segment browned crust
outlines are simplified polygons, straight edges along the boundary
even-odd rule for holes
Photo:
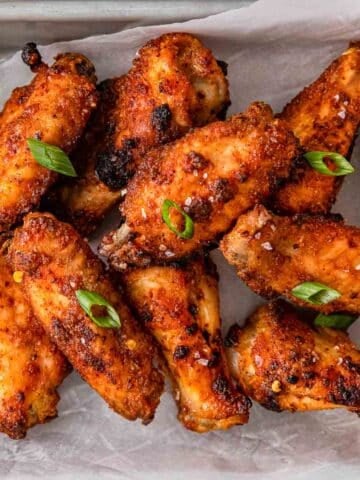
[[[360,412],[360,352],[344,331],[322,328],[313,328],[303,320],[304,314],[296,311],[294,307],[283,301],[279,300],[261,307],[251,316],[244,328],[233,326],[227,339],[228,353],[233,374],[247,394],[266,408],[276,411],[287,410],[295,411],[316,410],[343,407],[355,412]]]

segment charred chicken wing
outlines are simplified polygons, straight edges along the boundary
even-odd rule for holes
[[[69,371],[69,366],[66,360],[54,344],[50,342],[42,328],[37,322],[24,293],[23,287],[14,281],[11,268],[7,263],[3,244],[0,254],[0,387],[0,431],[15,439],[23,438],[29,428],[39,423],[43,423],[56,416],[59,397],[56,390]],[[21,280],[21,274],[16,280]],[[3,243],[3,237],[0,242]]]
[[[10,257],[15,270],[23,272],[24,276],[23,282],[34,312],[49,336],[69,360],[82,377],[100,394],[115,411],[132,420],[140,417],[145,423],[152,419],[163,388],[163,378],[153,364],[156,350],[150,337],[143,332],[131,315],[121,296],[113,286],[100,261],[72,227],[57,220],[52,215],[35,213],[26,215],[23,227],[17,229],[10,250]],[[84,290],[101,295],[111,304],[119,315],[121,320],[121,328],[103,328],[95,324],[81,307],[76,296],[77,290]],[[100,310],[97,315],[102,315]]]
[[[183,135],[194,127],[201,126],[224,115],[229,102],[228,83],[221,68],[222,62],[217,63],[210,50],[204,47],[198,39],[188,33],[169,33],[149,42],[140,50],[129,73],[122,77],[104,82],[100,87],[100,106],[79,149],[74,156],[75,163],[85,164],[85,168],[79,179],[68,182],[56,192],[55,197],[71,222],[84,233],[88,233],[95,228],[104,215],[121,197],[120,189],[124,188],[149,149],[169,142]]]
[[[302,306],[306,306],[325,313],[344,311],[354,314],[360,314],[360,228],[345,225],[339,216],[334,215],[327,217],[300,215],[293,217],[279,217],[269,212],[261,205],[240,217],[235,227],[221,242],[221,249],[227,260],[237,268],[238,275],[257,293],[266,297],[282,295]],[[301,287],[304,283],[308,287],[308,282],[315,283],[318,293],[314,292],[305,299],[307,290]],[[332,290],[331,298],[324,293],[330,289]]]
[[[341,407],[359,413],[360,409],[360,352],[345,332],[333,329],[310,326],[292,306],[283,301],[275,301],[258,309],[243,328],[235,325],[230,329],[226,342],[228,346],[227,352],[232,373],[247,394],[266,408],[276,411],[288,410],[293,411],[320,410]]]
[[[336,152],[349,158],[360,120],[360,42],[353,44],[337,59],[333,62],[315,82],[306,88],[287,105],[279,117],[287,121],[294,134],[298,137],[303,148],[307,151],[317,151]],[[336,195],[341,185],[343,177],[339,176],[329,176],[319,173],[308,164],[305,158],[301,158],[294,167],[292,174],[276,194],[273,204],[276,210],[286,213],[325,213],[329,211],[336,199]],[[329,166],[331,168],[331,160]]]
[[[179,408],[178,418],[187,428],[199,432],[204,432],[214,429],[225,429],[234,425],[246,423],[248,418],[248,400],[234,386],[230,377],[224,354],[220,329],[219,304],[216,270],[209,260],[198,259],[182,266],[151,266],[147,268],[130,269],[123,276],[125,289],[130,301],[147,328],[160,344],[173,380],[174,392]]]
[[[42,196],[56,179],[58,174],[42,166],[35,160],[28,147],[27,140],[33,138],[61,148],[67,153],[72,150],[83,131],[91,112],[96,105],[96,100],[94,67],[87,58],[79,54],[69,53],[58,56],[51,68],[44,64],[34,44],[28,44],[23,51],[23,59],[37,73],[30,85],[15,90],[6,105],[0,119],[0,230],[6,230],[19,219],[22,215],[38,205]]]
[[[236,115],[224,122],[216,122],[188,134],[183,138],[171,144],[150,152],[129,186],[127,195],[121,209],[126,222],[116,231],[109,234],[103,239],[101,251],[116,269],[122,269],[128,264],[145,264],[150,258],[169,262],[187,255],[217,240],[219,236],[227,231],[239,215],[270,194],[273,186],[279,178],[287,176],[292,161],[298,152],[296,139],[281,120],[274,120],[270,107],[261,103],[253,103],[244,114]],[[184,231],[183,221],[185,213],[190,218],[194,228],[191,236],[183,238],[172,230]],[[164,208],[169,201],[175,203],[177,207],[169,209],[167,223],[165,223]]]

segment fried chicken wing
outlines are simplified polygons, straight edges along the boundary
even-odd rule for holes
[[[232,373],[247,394],[266,408],[276,411],[288,410],[292,411],[321,410],[341,407],[359,413],[360,409],[360,352],[344,331],[319,327],[312,327],[302,319],[302,314],[296,311],[291,305],[279,300],[260,307],[250,318],[243,328],[235,325],[231,328],[226,340],[229,362]]]
[[[10,249],[10,256],[14,269],[24,273],[24,286],[30,299],[33,311],[49,336],[69,360],[82,377],[106,400],[110,407],[130,420],[141,418],[146,423],[152,419],[163,388],[163,377],[153,364],[156,350],[150,336],[143,332],[132,316],[121,295],[113,286],[100,261],[87,244],[72,227],[55,219],[51,214],[32,213],[25,217],[24,226],[16,230]],[[101,295],[115,308],[121,319],[121,329],[102,328],[96,325],[82,309],[75,295],[78,289],[97,293]]]
[[[269,212],[261,205],[240,217],[234,229],[222,240],[220,248],[228,261],[236,267],[239,277],[243,280],[257,293],[266,297],[283,295],[293,302],[325,313],[344,311],[354,314],[360,314],[360,229],[353,226],[346,226],[338,215],[328,217],[300,215],[293,217],[279,217]],[[341,296],[329,303],[309,303],[298,298],[292,293],[292,289],[305,282],[317,282],[336,290]]]
[[[15,90],[6,105],[0,119],[0,230],[6,230],[18,220],[22,215],[38,205],[42,196],[56,179],[58,174],[41,166],[33,157],[27,144],[27,139],[34,138],[59,147],[68,153],[72,150],[83,131],[91,112],[96,105],[95,81],[94,68],[88,59],[80,54],[70,53],[58,55],[54,64],[50,67],[42,63],[40,55],[34,44],[28,44],[23,52],[23,58],[37,74],[30,85]]]
[[[122,77],[104,82],[101,86],[101,97],[99,109],[92,122],[81,146],[74,156],[74,162],[85,163],[85,169],[79,179],[68,182],[55,193],[55,203],[59,202],[58,208],[64,210],[67,217],[78,229],[85,233],[90,233],[103,218],[105,214],[121,197],[121,192],[149,149],[169,142],[183,135],[194,127],[201,126],[216,119],[224,114],[229,103],[228,83],[222,70],[210,51],[195,36],[185,33],[169,33],[148,42],[139,52],[129,73]]]
[[[23,438],[29,428],[37,424],[46,422],[57,415],[57,405],[59,398],[56,390],[69,371],[69,366],[65,358],[56,347],[47,337],[33,315],[30,305],[25,296],[22,286],[15,282],[12,275],[12,271],[6,260],[3,242],[5,238],[1,238],[2,247],[0,254],[0,418],[0,431],[15,439]]]
[[[318,151],[337,152],[349,159],[360,121],[360,41],[353,44],[323,72],[319,78],[295,97],[284,109],[280,116],[283,120],[287,121],[294,134],[298,137],[303,148],[307,151]],[[294,167],[292,174],[276,194],[272,205],[278,211],[285,213],[328,213],[336,199],[337,193],[342,183],[343,177],[329,176],[319,173],[308,164],[305,158],[301,158]]]
[[[246,423],[248,419],[248,400],[234,385],[230,377],[224,354],[220,329],[219,304],[215,266],[207,259],[198,258],[190,263],[180,266],[150,266],[146,268],[130,269],[123,276],[125,290],[130,301],[148,329],[160,344],[173,380],[174,393],[179,409],[178,418],[186,428],[199,432],[205,432],[214,429],[226,429],[234,425]]]
[[[256,203],[269,195],[276,180],[287,176],[291,163],[297,152],[297,140],[281,120],[274,120],[270,107],[261,103],[253,103],[244,114],[236,115],[224,122],[216,122],[188,134],[180,140],[149,153],[128,188],[128,192],[122,207],[122,213],[126,221],[120,229],[107,235],[102,241],[101,252],[107,256],[115,269],[121,269],[128,264],[144,264],[151,259],[168,262],[183,257],[215,241],[230,228],[238,216]],[[162,210],[165,200],[171,200],[190,216],[195,225],[192,238],[182,239],[171,230],[162,218]],[[170,212],[170,221],[179,231],[183,230],[183,216],[173,208]]]

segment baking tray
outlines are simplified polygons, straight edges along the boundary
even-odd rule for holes
[[[136,26],[177,22],[195,18],[199,18],[248,5],[256,0],[193,1],[189,0],[166,1],[162,0],[149,0],[87,1],[60,0],[56,1],[18,1],[12,2],[0,0],[0,61],[15,51],[21,49],[23,44],[31,40],[41,44],[48,44],[58,41],[67,40],[105,33],[111,33]]]

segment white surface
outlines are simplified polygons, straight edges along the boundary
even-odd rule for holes
[[[4,437],[0,437],[0,476],[1,480],[35,478],[87,479],[182,480],[187,477],[194,480],[260,480],[267,479],[286,480],[359,479],[360,421],[355,415],[342,411],[296,414],[269,412],[257,406],[253,407],[248,425],[234,428],[227,432],[215,432],[201,436],[187,431],[176,421],[174,404],[168,392],[163,397],[154,422],[147,427],[125,421],[107,409],[103,401],[73,374],[60,388],[59,418],[46,425],[33,428],[25,441],[13,442]],[[148,39],[166,31],[184,30],[199,34],[219,58],[228,61],[233,104],[232,112],[242,110],[251,100],[260,99],[269,101],[277,112],[300,89],[316,77],[331,60],[345,48],[349,40],[360,38],[360,2],[353,0],[304,0],[300,2],[291,0],[263,1],[246,8],[203,20],[169,26],[142,28],[113,35],[59,44],[41,50],[48,59],[57,52],[73,49],[88,54],[96,64],[100,79],[125,72],[138,48]],[[215,255],[221,275],[221,293],[223,318],[226,325],[236,320],[242,321],[260,300],[237,279],[233,271],[216,251]],[[358,188],[360,171],[359,146],[354,151],[353,159],[358,172],[347,178],[335,210],[342,212],[350,222],[360,225],[360,193]],[[29,80],[31,76],[17,56],[0,66],[0,102],[7,97],[12,88]],[[354,337],[359,339],[360,327],[360,321],[352,329]]]

